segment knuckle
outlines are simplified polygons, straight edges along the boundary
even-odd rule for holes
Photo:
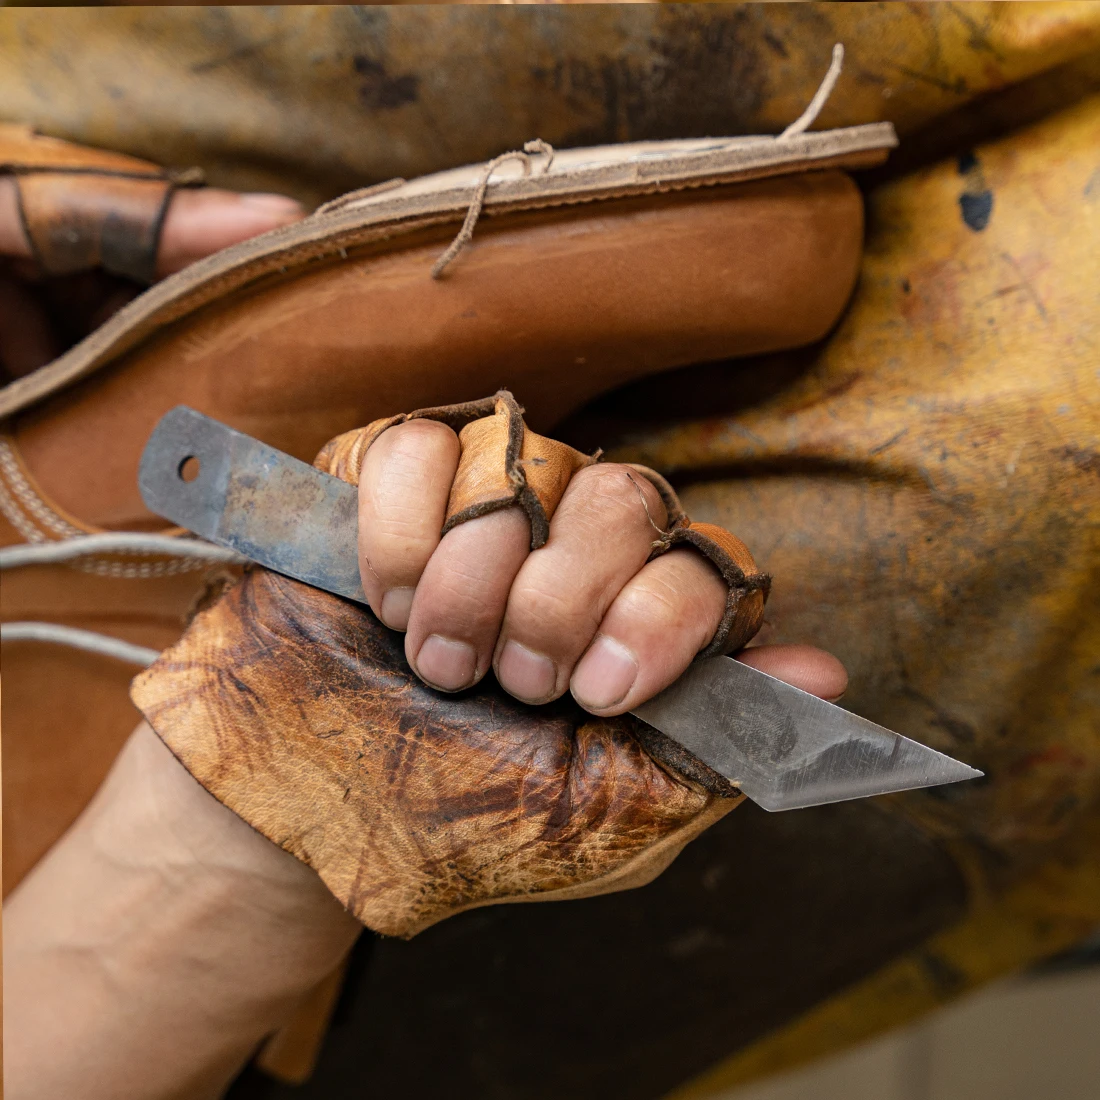
[[[448,426],[425,420],[407,422],[385,431],[368,450],[363,466],[363,475],[372,481],[376,489],[386,489],[391,496],[396,491],[403,493],[411,489],[422,491],[437,479],[435,475],[444,474],[448,486],[457,467],[459,448],[458,436]]]
[[[629,521],[649,527],[651,521],[662,528],[666,520],[665,509],[656,490],[649,481],[625,465],[617,463],[599,463],[581,470],[573,478],[570,504],[573,510],[585,512],[598,521]]]
[[[563,640],[583,627],[595,628],[597,617],[593,613],[591,606],[577,600],[573,591],[563,586],[544,583],[519,583],[513,587],[509,597],[507,615],[510,627],[528,639]]]
[[[632,583],[625,588],[616,603],[615,613],[631,623],[644,624],[646,630],[659,635],[673,630],[698,636],[700,647],[707,642],[720,622],[726,606],[727,585],[710,565],[691,550],[675,550],[646,566]]]
[[[369,554],[373,563],[377,568],[380,562],[414,561],[423,562],[430,556],[438,542],[438,538],[432,533],[424,533],[414,521],[406,524],[390,523],[385,526],[375,524],[363,541],[369,549]]]

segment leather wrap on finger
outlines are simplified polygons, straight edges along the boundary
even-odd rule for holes
[[[532,432],[523,422],[523,410],[509,391],[503,389],[491,397],[476,401],[420,410],[375,421],[368,426],[338,436],[321,450],[314,465],[356,485],[368,450],[386,430],[409,421],[425,419],[446,424],[460,434],[461,458],[452,486],[443,532],[467,520],[515,505],[522,507],[531,524],[531,549],[537,549],[547,542],[550,520],[573,474],[596,461],[598,456],[587,456],[567,445]]]
[[[387,429],[419,418],[445,423],[459,433],[461,457],[451,491],[443,533],[462,522],[514,504],[523,508],[531,522],[531,549],[537,549],[547,542],[550,520],[575,472],[599,460],[599,454],[588,456],[560,442],[532,433],[523,422],[523,410],[509,391],[503,390],[483,400],[425,409],[381,419],[332,439],[318,455],[315,466],[356,485],[368,450]],[[758,570],[748,547],[729,531],[714,524],[693,523],[685,513],[674,489],[661,474],[645,466],[631,464],[630,468],[653,484],[662,500],[668,519],[665,529],[657,528],[651,559],[678,547],[692,547],[712,563],[727,584],[727,602],[723,617],[710,643],[696,656],[703,658],[731,653],[743,648],[760,629],[771,578]]]
[[[171,195],[178,185],[198,182],[193,172],[180,177],[140,159],[39,136],[25,126],[0,125],[0,173],[12,175],[16,184],[22,221],[34,256],[45,275],[66,275],[98,267],[146,284],[154,280],[161,228]]]

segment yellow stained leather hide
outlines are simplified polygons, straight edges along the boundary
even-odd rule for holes
[[[696,372],[705,401],[684,403],[686,374],[671,381],[662,421],[651,415],[668,394],[655,384],[631,392],[608,415],[621,439],[613,457],[650,463],[673,477],[692,516],[736,527],[776,577],[763,640],[812,640],[836,649],[853,673],[848,705],[987,770],[987,782],[893,798],[891,808],[949,844],[973,889],[967,919],[677,1091],[686,1100],[806,1061],[900,1023],[1081,941],[1100,924],[1099,541],[1100,511],[1100,160],[1100,6],[1093,3],[947,3],[510,10],[188,9],[8,13],[0,23],[1,110],[51,133],[180,166],[200,163],[216,185],[279,189],[315,202],[354,186],[485,158],[537,135],[556,144],[779,130],[803,109],[838,39],[848,47],[848,68],[818,127],[891,119],[903,137],[902,150],[869,190],[867,253],[856,298],[834,336],[815,352]],[[78,42],[89,74],[78,88],[68,76]]]

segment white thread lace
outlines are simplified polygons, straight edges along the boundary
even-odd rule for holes
[[[81,571],[107,577],[138,580],[166,576],[207,568],[213,563],[238,563],[246,560],[231,551],[188,536],[170,536],[133,532],[87,534],[60,516],[44,502],[22,472],[10,442],[0,438],[0,511],[25,540],[24,544],[0,549],[0,571],[39,564],[66,563]],[[52,623],[31,621],[0,624],[0,641],[33,641],[67,645],[145,667],[157,658],[157,651],[106,635]],[[171,556],[169,560],[131,563],[95,559],[94,555]],[[59,538],[50,539],[42,528]]]

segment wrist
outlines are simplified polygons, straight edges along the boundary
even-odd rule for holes
[[[76,1094],[91,1100],[124,1092],[136,1099],[216,1096],[259,1042],[283,1023],[301,998],[337,966],[360,930],[311,870],[261,836],[202,789],[144,723],[132,735],[93,803],[12,895],[5,907],[5,982],[10,1021],[6,1037],[6,1077],[13,1100]],[[128,1091],[135,1080],[143,1083],[139,1092]]]

